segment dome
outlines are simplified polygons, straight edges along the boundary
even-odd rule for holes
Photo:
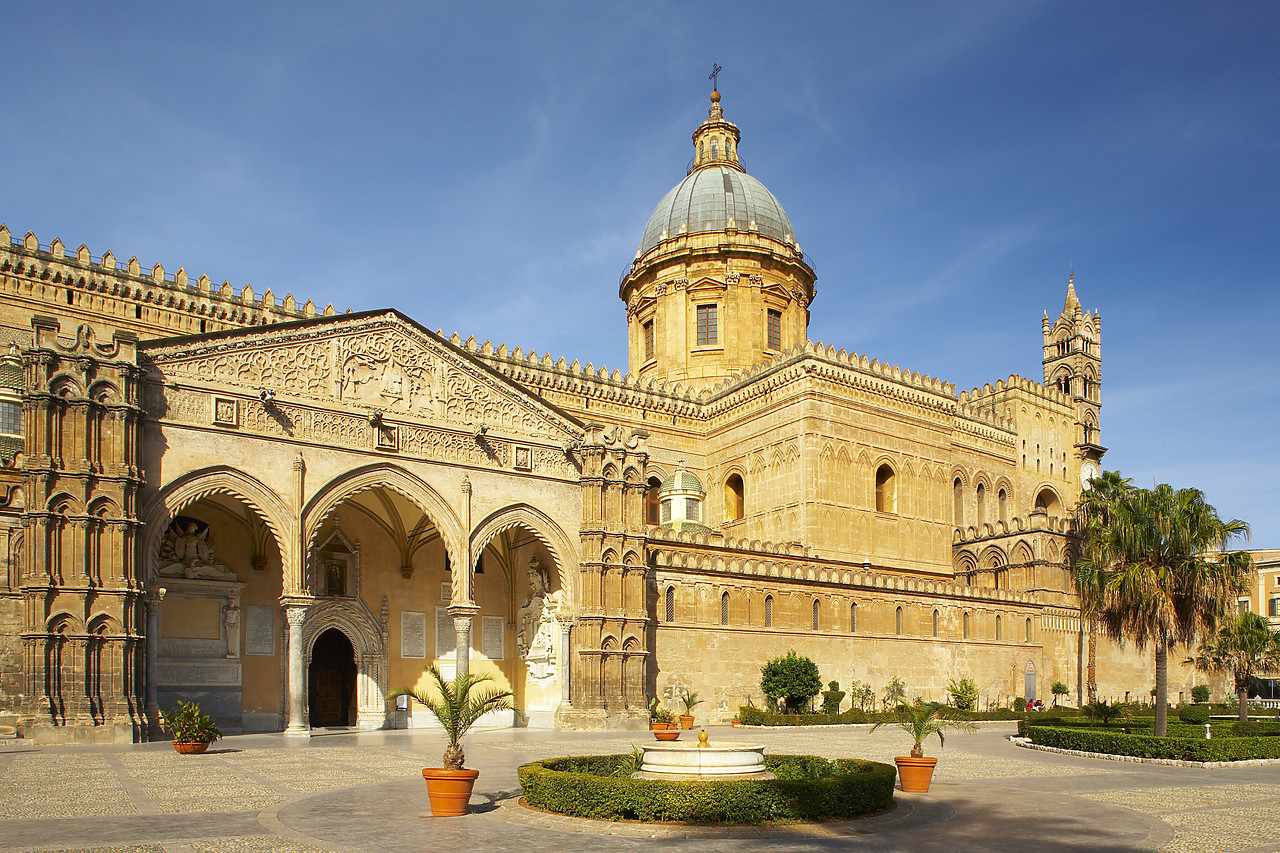
[[[663,481],[659,490],[659,496],[673,492],[694,492],[705,495],[705,490],[699,479],[692,473],[681,467]]]
[[[732,218],[737,229],[744,231],[755,230],[782,243],[795,243],[791,221],[776,199],[762,183],[744,172],[725,166],[714,166],[695,170],[665,195],[653,212],[643,233],[638,256],[647,253],[663,240],[685,233],[690,234],[724,231]]]

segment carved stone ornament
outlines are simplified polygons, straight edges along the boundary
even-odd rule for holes
[[[159,574],[163,577],[179,577],[191,580],[200,579],[226,581],[236,581],[236,575],[215,558],[213,544],[209,529],[190,519],[176,519],[166,532],[161,548]]]

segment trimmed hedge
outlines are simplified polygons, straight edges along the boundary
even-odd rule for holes
[[[624,754],[546,759],[521,766],[517,772],[528,805],[551,812],[584,818],[657,822],[752,824],[846,818],[882,811],[892,805],[896,769],[892,765],[853,759],[827,760],[817,756],[779,755],[765,756],[765,767],[777,775],[776,780],[690,781],[638,779],[613,775],[634,758]]]
[[[1148,758],[1211,762],[1221,762],[1268,758],[1280,758],[1280,736],[1242,737],[1217,737],[1210,739],[1172,736],[1158,737],[1148,734],[1127,734],[1100,727],[1088,728],[1068,728],[1038,725],[1020,726],[1020,731],[1035,744],[1063,749]]]
[[[740,706],[738,720],[742,723],[749,725],[789,727],[798,726],[852,724],[882,722],[892,722],[897,719],[894,712],[873,712],[867,713],[855,708],[836,714],[794,714],[770,712],[748,706]],[[1043,717],[1046,712],[1030,712],[1005,709],[965,712],[952,709],[957,718],[973,721],[1017,721]],[[1075,709],[1061,709],[1061,714],[1051,718],[1060,720],[1065,716],[1079,716]]]

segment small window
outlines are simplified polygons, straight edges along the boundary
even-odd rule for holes
[[[880,512],[892,513],[896,511],[896,498],[895,475],[891,466],[886,463],[881,465],[876,471],[875,492],[876,510]]]
[[[939,611],[935,609],[932,615],[932,633],[935,638],[939,636]]]
[[[10,435],[22,435],[22,406],[20,402],[8,400],[0,400],[0,433]]]
[[[667,501],[662,501],[660,510],[661,516],[661,523],[667,523],[671,521],[672,517],[672,499],[665,500]]]
[[[995,639],[998,641],[1002,639],[1002,627],[1001,618],[998,614],[995,618]]]
[[[686,511],[685,516],[686,520],[695,522],[700,521],[700,502],[698,498],[692,497],[686,497]]]
[[[654,322],[650,320],[644,323],[642,327],[644,352],[644,357],[646,361],[654,358],[655,348]]]
[[[956,527],[964,527],[963,508],[964,497],[963,490],[963,482],[958,476],[953,483],[953,525]]]
[[[1268,617],[1275,617],[1280,616],[1280,599],[1273,598],[1268,601]]]
[[[999,518],[1001,522],[1008,522],[1007,492],[1002,488],[998,493],[998,506]]]
[[[896,634],[901,635],[903,632],[903,614],[902,607],[900,606],[896,608],[895,617],[895,628]]]
[[[675,590],[673,586],[669,586],[666,590],[665,595],[665,605],[664,622],[675,622]]]
[[[725,517],[727,521],[737,520],[744,517],[744,485],[741,476],[735,473],[726,478],[724,495],[725,501]]]
[[[725,626],[729,625],[730,603],[730,597],[728,592],[724,592],[721,597],[720,608],[720,625]]]
[[[969,637],[969,621],[970,619],[968,611],[963,614],[963,637],[967,640]]]
[[[1025,642],[1030,643],[1032,640],[1032,621],[1029,617],[1025,622]]]
[[[781,329],[781,322],[782,316],[781,311],[771,309],[767,311],[767,348],[773,350],[780,350],[782,338]]]
[[[765,597],[764,608],[764,623],[765,627],[773,627],[773,597],[769,595]]]
[[[712,138],[710,144],[710,149],[711,159],[717,159],[719,150],[718,141],[716,138]]]
[[[980,525],[986,522],[986,517],[985,500],[986,490],[984,484],[979,483],[976,488],[976,505],[977,523]]]
[[[1238,599],[1237,605],[1239,614],[1244,614],[1250,612],[1250,599],[1246,598]]]
[[[857,627],[857,604],[853,602],[850,606],[849,617],[849,633],[856,633]]]
[[[713,304],[697,305],[697,346],[714,346],[718,344],[717,305]]]
[[[812,629],[815,631],[820,630],[820,602],[818,599],[814,599],[812,603]]]
[[[646,506],[646,524],[655,525],[661,523],[661,510],[659,496],[661,482],[655,476],[648,479],[645,496]]]

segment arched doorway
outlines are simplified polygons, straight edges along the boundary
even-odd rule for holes
[[[1026,702],[1030,703],[1036,700],[1037,695],[1036,669],[1033,661],[1028,660],[1024,672],[1024,693]]]
[[[356,691],[356,667],[354,649],[349,639],[338,629],[332,628],[323,632],[314,643],[308,675],[310,720],[311,727],[344,727],[352,725]]]

